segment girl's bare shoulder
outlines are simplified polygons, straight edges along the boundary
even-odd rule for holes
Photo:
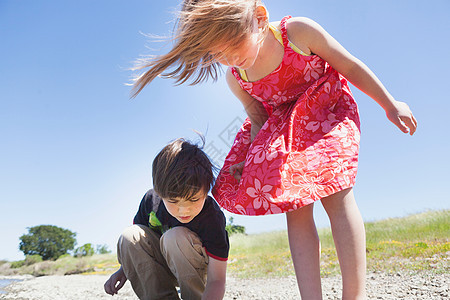
[[[319,25],[313,20],[309,18],[305,17],[293,17],[289,19],[286,21],[287,27],[290,27],[290,29],[299,30],[307,30],[311,28],[311,27],[315,27]],[[278,29],[281,29],[281,25],[280,27],[281,21],[280,20],[276,21],[270,22],[270,24]]]
[[[287,20],[287,24],[286,26],[288,34],[296,35],[303,34],[307,34],[320,28],[320,25],[313,20],[309,18],[305,17],[294,17]]]
[[[320,26],[315,22],[311,19],[306,17],[293,17],[288,19],[286,23],[286,28],[289,41],[306,54],[311,54],[311,51],[309,47],[309,41],[314,35],[317,30]],[[281,30],[281,21],[270,22],[270,24],[279,30]]]

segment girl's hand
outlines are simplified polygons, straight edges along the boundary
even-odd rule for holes
[[[231,166],[229,170],[231,175],[233,175],[235,179],[239,182],[241,178],[242,172],[244,167],[245,161],[242,162]]]
[[[389,120],[397,126],[402,132],[407,133],[409,132],[410,135],[413,135],[416,130],[417,126],[417,122],[412,113],[409,107],[405,102],[395,101],[392,108],[386,110],[386,114]]]

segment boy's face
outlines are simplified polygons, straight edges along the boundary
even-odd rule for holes
[[[186,199],[179,198],[167,199],[163,199],[164,204],[168,212],[179,221],[182,223],[188,223],[194,219],[201,211],[204,205],[207,195],[204,191],[200,191],[190,199],[186,200]]]

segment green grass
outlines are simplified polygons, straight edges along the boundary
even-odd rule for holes
[[[443,211],[435,211],[412,215],[405,218],[392,219],[366,224],[367,240],[367,256],[370,268],[374,271],[389,271],[394,272],[402,270],[418,271],[427,270],[433,271],[439,273],[448,272],[449,267],[448,262],[450,250],[450,210]]]
[[[63,256],[54,261],[45,261],[26,266],[23,266],[19,268],[0,268],[0,275],[15,275],[30,274],[35,276],[56,275],[81,274],[110,274],[117,270],[120,267],[117,261],[117,258],[115,254],[98,254],[91,256],[83,257],[79,258],[68,255]]]
[[[232,273],[240,276],[249,277],[277,276],[281,276],[291,272],[291,260],[287,236],[285,232],[274,232],[254,235],[249,235],[237,234],[230,237],[231,248],[228,263],[228,270]]]
[[[390,273],[401,272],[427,272],[442,273],[449,272],[450,244],[450,210],[426,212],[405,217],[366,223],[367,257],[368,271],[378,271]],[[231,248],[228,263],[228,271],[232,276],[245,278],[266,277],[281,277],[294,275],[287,235],[284,231],[251,235],[235,234],[230,237]],[[59,274],[111,274],[119,268],[116,256],[112,253],[79,258],[64,256],[55,261],[45,261],[14,269],[8,268],[9,262],[0,261],[0,275],[31,274],[37,276]],[[339,273],[339,266],[330,228],[319,229],[319,235],[321,242],[321,270],[322,276],[334,275]]]
[[[443,211],[431,211],[406,217],[366,223],[367,257],[368,271],[397,272],[401,271],[414,272],[427,271],[441,273],[450,271],[448,262],[450,250],[450,210]],[[229,264],[228,270],[236,276],[243,277],[288,276],[294,274],[287,238],[287,232],[277,232],[253,235],[234,235],[230,237],[231,245]],[[330,228],[319,229],[319,235],[321,242],[321,272],[322,276],[334,275],[339,273],[339,265]]]

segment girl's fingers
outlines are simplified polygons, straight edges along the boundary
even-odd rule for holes
[[[413,135],[416,130],[417,122],[416,123],[415,119],[411,113],[411,117],[404,117],[401,119],[406,126],[409,131],[410,135]]]
[[[242,173],[244,167],[245,161],[242,162],[237,164],[232,165],[229,169],[230,174],[238,181],[240,181]]]
[[[237,172],[235,171],[242,172],[244,166],[244,162],[241,163],[232,165],[229,170],[230,174],[233,175]]]
[[[235,175],[234,174],[236,171],[236,165],[234,165],[230,167],[229,171],[231,175]]]
[[[415,115],[412,115],[412,119],[416,129],[418,124],[417,121],[414,116]]]
[[[409,132],[408,127],[405,122],[404,123],[402,119],[400,118],[402,117],[397,117],[394,122],[394,123],[402,132],[407,133]]]

